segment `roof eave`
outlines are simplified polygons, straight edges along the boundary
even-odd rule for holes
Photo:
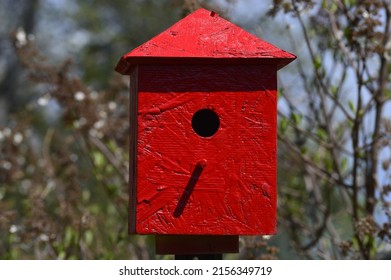
[[[226,57],[222,58],[208,57],[158,57],[134,56],[130,57],[128,56],[122,57],[118,63],[115,68],[116,71],[124,75],[129,75],[133,66],[140,65],[149,65],[154,64],[158,65],[171,64],[181,64],[212,65],[210,64],[219,65],[225,65],[229,64],[236,65],[276,65],[278,70],[289,64],[291,62],[297,58],[294,54],[287,53],[286,57],[252,57],[248,58],[238,57]]]

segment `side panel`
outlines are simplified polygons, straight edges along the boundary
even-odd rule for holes
[[[139,69],[138,102],[137,183],[136,214],[136,232],[142,234],[188,234],[233,235],[274,234],[276,227],[276,67],[243,65],[229,66],[221,65],[153,66],[141,65]],[[204,108],[217,114],[219,121],[218,131],[212,136],[203,138],[195,132],[192,121],[194,114]],[[207,117],[201,124],[209,125]]]
[[[136,215],[137,207],[136,209],[137,179],[137,121],[138,79],[138,68],[134,67],[130,74],[130,95],[129,118],[130,122],[129,149],[130,154],[129,159],[129,218],[128,229],[129,233],[136,233]]]

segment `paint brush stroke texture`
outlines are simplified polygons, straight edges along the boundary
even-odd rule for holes
[[[216,66],[161,66],[141,65],[138,69],[138,93],[131,93],[138,95],[137,136],[137,199],[133,200],[137,208],[137,215],[132,215],[136,222],[135,233],[183,234],[271,234],[275,232],[276,190],[276,70],[266,66],[245,65],[239,66],[220,65]],[[220,127],[216,134],[211,137],[201,137],[194,132],[191,122],[194,113],[205,108],[212,110],[220,117]],[[202,170],[194,168],[200,160],[206,160],[208,164]]]
[[[242,235],[271,234],[276,233],[276,166],[277,70],[294,60],[295,56],[262,40],[221,18],[216,13],[200,9],[177,23],[167,30],[122,57],[116,67],[117,72],[131,76],[130,95],[130,210],[129,233],[144,234]],[[203,109],[212,110],[220,118],[217,132],[212,137],[202,137],[195,132],[192,126],[192,119],[195,113]],[[201,168],[196,166],[200,162],[208,162]]]

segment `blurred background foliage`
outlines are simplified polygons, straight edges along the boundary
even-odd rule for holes
[[[121,56],[164,30],[190,12],[200,7],[212,9],[255,35],[298,55],[299,59],[279,73],[279,203],[279,233],[272,237],[241,237],[240,254],[226,257],[245,259],[366,259],[390,257],[391,223],[390,203],[391,181],[390,61],[391,53],[390,27],[391,8],[388,0],[363,1],[355,0],[276,0],[272,1],[238,0],[199,1],[195,0],[87,0],[2,0],[0,4],[0,191],[0,259],[139,259],[170,258],[170,256],[154,256],[154,237],[127,235],[128,130],[128,78],[115,73],[113,69]]]

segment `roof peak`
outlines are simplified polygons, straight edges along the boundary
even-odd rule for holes
[[[182,19],[166,30],[122,57],[115,70],[123,74],[128,74],[130,65],[134,64],[151,63],[175,63],[180,61],[185,62],[197,63],[198,60],[204,62],[211,59],[215,63],[230,63],[230,61],[242,60],[243,63],[260,63],[276,64],[278,69],[286,65],[296,58],[296,56],[278,48],[271,44],[262,40],[221,17],[215,12],[201,8]]]

